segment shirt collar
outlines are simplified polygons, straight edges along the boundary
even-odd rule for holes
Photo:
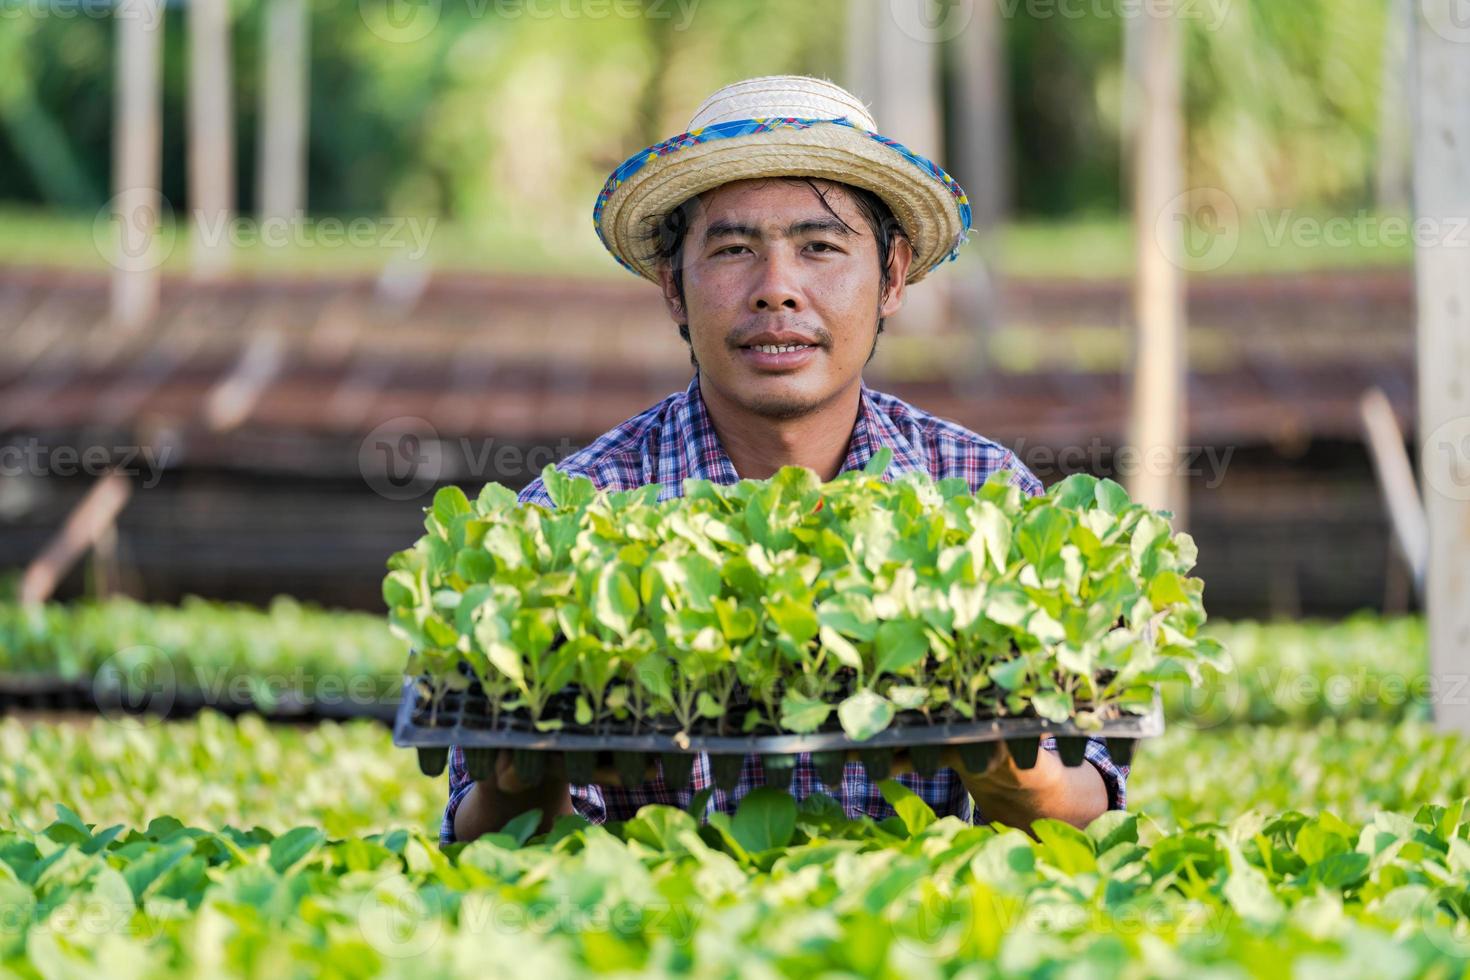
[[[699,376],[697,371],[682,397],[677,401],[671,422],[661,434],[656,481],[663,485],[660,500],[682,495],[682,482],[685,478],[706,479],[718,484],[732,484],[740,480],[736,470],[720,443],[699,387]],[[923,457],[877,403],[874,392],[863,382],[860,387],[859,409],[841,471],[861,470],[881,448],[891,448],[893,457],[882,478],[887,482],[905,473],[928,471]]]

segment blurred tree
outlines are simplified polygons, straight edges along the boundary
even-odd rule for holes
[[[841,0],[752,0],[691,3],[645,0],[637,17],[618,16],[626,4],[571,0],[557,4],[496,0],[444,0],[418,5],[435,17],[426,31],[387,31],[376,7],[390,0],[307,0],[310,15],[309,204],[319,214],[426,211],[486,225],[521,224],[532,233],[570,219],[585,225],[592,197],[608,171],[635,149],[680,131],[698,102],[717,86],[745,76],[797,71],[840,79],[847,5]],[[1190,4],[1185,24],[1189,183],[1219,186],[1243,204],[1364,207],[1372,203],[1386,0],[1214,0]],[[982,0],[1001,4],[1013,211],[1023,217],[1115,213],[1121,208],[1120,156],[1122,28],[1131,4],[1076,5]],[[110,17],[100,2],[67,16],[25,13],[0,18],[0,52],[9,71],[0,80],[0,199],[99,207],[108,187],[112,70]],[[262,0],[232,0],[239,208],[254,211]],[[165,34],[164,193],[176,206],[184,203],[185,32],[176,6]]]

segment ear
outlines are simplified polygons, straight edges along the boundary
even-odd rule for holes
[[[879,317],[888,317],[897,312],[902,305],[906,277],[913,260],[912,246],[907,237],[903,235],[895,235],[893,248],[888,267],[889,277],[888,291],[880,300]]]
[[[676,325],[685,326],[688,321],[688,314],[681,301],[674,280],[672,264],[667,261],[660,261],[657,266],[661,289],[667,310]]]

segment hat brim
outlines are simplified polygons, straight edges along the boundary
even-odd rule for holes
[[[675,137],[633,155],[610,176],[593,212],[598,237],[620,264],[652,282],[659,282],[647,235],[659,219],[691,197],[735,180],[782,176],[810,176],[872,190],[889,205],[913,246],[914,258],[905,282],[918,282],[939,264],[956,257],[970,230],[970,208],[964,190],[940,167],[882,135],[856,127],[847,120],[753,119],[726,122]]]

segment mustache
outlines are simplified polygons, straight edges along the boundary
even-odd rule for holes
[[[830,346],[832,337],[830,331],[820,326],[809,326],[800,325],[773,328],[769,325],[754,325],[731,334],[727,339],[727,345],[732,348],[740,348],[749,344],[754,338],[773,330],[795,334],[807,339],[813,344],[824,347]]]

